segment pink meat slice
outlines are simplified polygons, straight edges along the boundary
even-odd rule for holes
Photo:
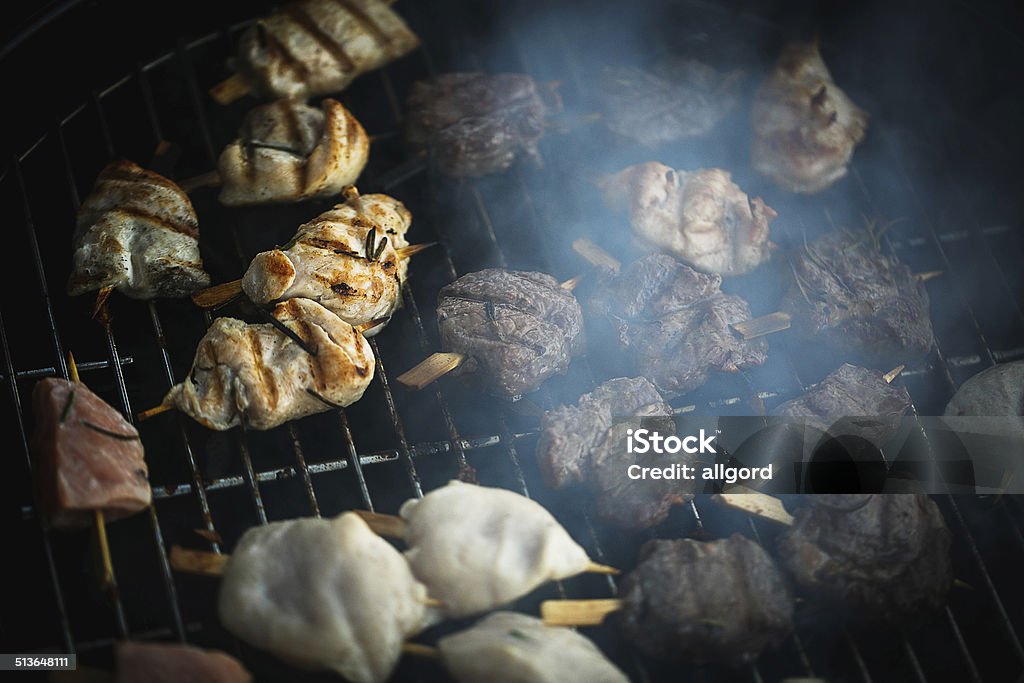
[[[102,510],[108,521],[125,517],[143,510],[150,505],[152,498],[143,446],[136,429],[118,412],[83,385],[49,377],[37,383],[32,394],[36,424],[33,439],[35,458],[36,481],[44,514],[51,525],[57,527],[71,527],[91,524],[93,510]]]
[[[236,659],[218,650],[206,650],[189,645],[167,644],[148,644],[125,642],[116,647],[116,672],[115,683],[250,683],[253,677]]]

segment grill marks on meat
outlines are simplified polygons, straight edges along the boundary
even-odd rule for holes
[[[115,648],[116,672],[114,683],[251,683],[253,677],[236,659],[218,650],[206,650],[185,644],[142,643],[126,641],[118,643]]]
[[[408,53],[419,44],[418,38],[384,0],[299,0],[260,21],[241,36],[236,66],[239,72],[262,96],[299,100],[342,91],[359,75],[380,67]]]
[[[271,429],[287,421],[328,410],[333,406],[346,406],[358,400],[373,379],[375,364],[372,350],[363,335],[318,303],[307,299],[293,298],[275,306],[272,316],[302,341],[302,345],[271,324],[249,324],[233,318],[218,318],[200,341],[188,380],[172,387],[164,400],[210,429],[225,430],[240,424],[259,430]]]
[[[778,539],[780,560],[802,589],[867,619],[901,621],[941,609],[952,582],[950,551],[951,535],[936,504],[924,494],[888,494],[884,495],[833,495],[812,497],[811,505],[796,511],[794,525]]]
[[[767,342],[762,338],[745,341],[731,331],[729,325],[752,318],[749,306],[742,298],[719,292],[720,276],[700,273],[668,256],[650,255],[629,264],[620,275],[608,281],[594,295],[590,305],[595,313],[610,323],[623,350],[631,356],[637,372],[652,381],[662,394],[669,397],[688,392],[703,385],[714,371],[734,371],[763,364],[767,359]]]
[[[672,505],[684,503],[692,498],[692,492],[683,490],[684,483],[668,480],[637,481],[622,476],[630,464],[653,464],[639,461],[644,457],[628,454],[625,447],[626,429],[639,427],[638,420],[621,420],[628,417],[665,416],[657,425],[644,424],[664,435],[675,433],[675,424],[669,417],[671,409],[650,381],[641,377],[611,379],[581,397],[575,406],[561,406],[543,415],[536,454],[545,483],[554,489],[583,484],[594,503],[594,511],[601,521],[623,527],[642,528],[653,526],[663,521]],[[693,458],[681,453],[678,461],[693,465]],[[665,455],[657,456],[659,466],[669,465]],[[673,463],[677,456],[668,456]]]
[[[979,373],[964,382],[945,408],[944,415],[949,416],[1024,416],[1024,360],[994,366]]]
[[[929,298],[923,283],[917,281],[908,267],[881,252],[867,240],[857,240],[846,233],[832,233],[796,250],[789,259],[793,280],[784,298],[782,309],[793,316],[793,324],[802,339],[817,346],[826,346],[843,356],[861,360],[870,366],[888,369],[900,363],[912,362],[925,356],[931,349],[934,339],[929,313]]]
[[[731,179],[731,173],[722,169],[700,169],[690,172],[673,169],[654,161],[628,167],[601,183],[606,203],[614,210],[627,212],[634,232],[641,239],[675,256],[701,271],[728,276],[749,272],[768,259],[774,246],[769,240],[769,223],[778,215],[759,198],[751,200]]]
[[[686,139],[706,135],[737,104],[739,92],[739,72],[725,74],[700,61],[679,57],[661,60],[650,70],[634,68],[607,68],[601,74],[599,95],[604,113],[603,120],[610,130],[652,148]]]
[[[210,276],[204,271],[198,244],[198,219],[188,196],[170,180],[125,160],[117,160],[103,169],[92,192],[81,205],[76,221],[72,272],[67,285],[67,292],[73,296],[111,286],[131,298],[182,297],[210,285]]]
[[[414,147],[428,149],[441,171],[454,177],[475,177],[506,170],[518,157],[525,156],[539,160],[537,145],[544,133],[547,119],[561,109],[560,100],[552,89],[538,85],[529,75],[513,73],[489,74],[477,72],[458,72],[415,83],[407,101],[406,139]]]
[[[864,138],[868,118],[834,82],[822,59],[816,43],[794,43],[785,48],[774,69],[757,93],[752,110],[753,132],[752,163],[755,169],[786,189],[794,192],[811,193],[820,191],[844,176],[855,146]]]
[[[572,357],[582,353],[584,342],[582,312],[573,294],[560,286],[551,275],[534,272],[488,269],[466,275],[440,289],[437,311],[442,346],[445,351],[465,354],[467,358],[457,371],[473,373],[493,392],[507,396],[517,396],[535,390],[549,377],[566,371]]]
[[[338,195],[344,187],[354,184],[367,162],[369,151],[369,138],[360,123],[337,100],[324,99],[318,108],[286,99],[257,107],[247,114],[237,139],[226,147],[218,160],[218,170],[223,186],[219,198],[224,205],[233,206],[295,201]]]
[[[565,681],[586,681],[590,683],[628,683],[627,677],[609,661],[593,643],[572,629],[545,626],[541,619],[511,612],[495,612],[468,629],[440,638],[438,646],[444,666],[458,683],[561,683]]]
[[[426,589],[413,575],[402,554],[375,533],[353,512],[331,519],[302,519],[276,522],[246,531],[226,564],[218,599],[219,620],[232,634],[289,662],[305,668],[332,670],[354,683],[382,683],[389,679],[400,657],[402,642],[427,626]]]
[[[647,655],[664,659],[684,659],[700,662],[716,661],[747,662],[754,660],[765,648],[779,644],[792,630],[793,598],[782,573],[765,551],[754,542],[736,534],[726,539],[704,542],[689,540],[653,540],[643,546],[639,566],[623,580],[620,593],[625,605],[619,616],[622,633]]]
[[[266,304],[298,297],[313,300],[353,326],[391,316],[401,303],[401,287],[407,273],[408,259],[399,258],[397,249],[408,246],[405,236],[413,217],[402,203],[386,195],[373,194],[354,197],[301,226],[287,248],[262,252],[254,258],[242,279],[242,289],[254,303]],[[367,248],[382,249],[376,259],[367,252]],[[367,237],[372,230],[375,236],[373,248],[369,246]],[[367,331],[368,337],[379,332],[382,325]]]
[[[33,441],[37,487],[46,521],[57,528],[92,525],[94,510],[102,510],[108,522],[140,512],[150,505],[152,498],[143,446],[136,429],[119,413],[83,385],[49,377],[36,383],[32,396],[35,421]]]
[[[405,554],[416,577],[426,585],[430,595],[442,602],[445,616],[463,617],[488,611],[522,597],[544,583],[577,575],[586,570],[589,560],[586,553],[548,511],[530,499],[508,490],[467,484],[456,480],[420,499],[412,499],[403,504],[399,514],[407,522],[405,540],[409,548]]]

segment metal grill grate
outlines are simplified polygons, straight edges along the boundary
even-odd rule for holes
[[[48,533],[39,526],[28,498],[31,457],[26,436],[32,423],[22,406],[38,376],[67,376],[65,351],[74,349],[87,382],[127,415],[155,403],[189,365],[193,348],[211,319],[185,302],[113,302],[115,320],[103,326],[87,320],[86,304],[61,295],[74,210],[102,164],[118,155],[143,160],[160,139],[183,145],[178,177],[212,168],[242,109],[212,110],[203,89],[218,78],[241,25],[204,36],[138,68],[53,124],[52,131],[12,161],[0,181],[0,204],[22,223],[9,248],[30,257],[4,274],[7,291],[24,291],[17,313],[9,300],[0,305],[0,341],[8,396],[1,411],[27,466],[12,466],[8,495],[25,509],[11,539],[23,548],[14,606],[27,616],[20,634],[5,633],[5,649],[52,649],[103,662],[114,639],[127,637],[187,640],[228,649],[271,679],[284,676],[282,666],[234,641],[216,626],[209,580],[172,575],[166,557],[170,542],[227,552],[244,528],[271,520],[357,508],[394,512],[400,502],[460,475],[540,497],[600,562],[629,568],[646,533],[626,539],[594,526],[571,499],[542,489],[531,455],[537,422],[532,407],[549,408],[594,386],[596,376],[585,357],[528,401],[506,404],[445,381],[417,395],[394,388],[390,379],[436,347],[432,309],[438,287],[465,272],[492,265],[538,269],[568,278],[580,266],[563,255],[566,241],[554,226],[578,226],[590,218],[562,199],[567,177],[580,173],[570,149],[587,131],[548,136],[541,148],[548,166],[457,185],[403,164],[400,142],[386,135],[401,128],[400,96],[414,79],[449,69],[517,70],[565,81],[565,89],[582,96],[588,71],[571,48],[584,28],[559,21],[533,24],[528,3],[489,12],[465,0],[450,0],[441,11],[411,2],[401,10],[425,41],[417,54],[359,81],[343,99],[378,137],[363,191],[390,191],[411,206],[416,241],[439,240],[443,247],[418,256],[403,294],[404,306],[385,333],[371,340],[379,377],[361,403],[263,433],[209,434],[177,414],[142,425],[156,501],[149,513],[109,527],[118,587],[108,595],[95,595],[85,534]],[[917,270],[943,269],[946,275],[930,283],[939,342],[929,361],[903,373],[920,414],[935,414],[961,382],[984,366],[1024,356],[1023,288],[1008,264],[1024,254],[1020,231],[972,204],[958,189],[949,158],[938,160],[939,175],[921,172],[932,159],[905,136],[876,126],[858,157],[871,159],[871,169],[855,166],[851,179],[859,193],[854,205],[778,207],[793,229],[813,234],[818,226],[848,225],[860,214],[909,218],[886,245]],[[688,669],[689,679],[775,681],[787,676],[825,676],[832,680],[1000,681],[1023,664],[1024,593],[1015,579],[1024,565],[1024,509],[1014,497],[993,501],[946,496],[939,502],[954,533],[956,574],[971,587],[953,594],[943,620],[911,633],[866,633],[802,622],[789,642],[741,672],[712,666]],[[195,200],[203,222],[204,258],[220,279],[239,276],[254,252],[286,237],[319,206],[229,213],[204,195]],[[791,398],[812,380],[774,349],[770,366],[693,397],[681,410],[741,411],[748,401]],[[770,546],[775,529],[714,507],[699,498],[657,530],[660,535],[716,537],[738,530]],[[610,625],[592,631],[596,640],[638,681],[678,680],[681,672],[634,658]],[[518,606],[532,612],[543,597],[606,597],[616,594],[614,578],[582,577],[540,590]],[[473,40],[484,17],[510,38],[496,46]],[[441,677],[434,667],[405,662],[398,676],[421,679]],[[923,197],[943,197],[943,205],[930,207]],[[691,2],[694,12],[722,11]],[[529,49],[542,39],[550,49]],[[936,186],[921,190],[922,176]]]

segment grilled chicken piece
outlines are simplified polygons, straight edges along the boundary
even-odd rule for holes
[[[316,302],[294,297],[276,305],[272,314],[277,324],[249,324],[233,318],[218,318],[200,342],[188,379],[172,387],[164,400],[210,429],[225,430],[240,424],[258,430],[270,429],[287,421],[351,404],[360,399],[374,377],[375,361],[369,344],[361,333]],[[283,333],[282,327],[291,331],[290,336]]]
[[[944,416],[1024,416],[1024,360],[994,366],[979,373],[964,382],[945,408]]]
[[[794,524],[778,539],[779,559],[802,589],[827,602],[869,620],[902,621],[942,609],[952,582],[952,570],[950,554],[951,535],[937,506],[928,496],[921,494],[835,494],[810,497],[810,505],[796,511]]]
[[[279,202],[291,202],[338,195],[344,187],[354,184],[368,161],[369,139],[364,129],[351,113],[335,100],[325,98],[318,108],[285,99],[257,107],[248,113],[236,140],[228,145],[219,158],[218,169],[222,184],[219,200],[228,207]]]
[[[484,680],[493,683],[562,683],[566,681],[586,681],[590,683],[627,683],[628,679],[589,639],[571,629],[545,626],[542,620],[518,613],[495,612],[468,629],[440,638],[438,647],[443,664],[458,683],[477,683]]]
[[[124,159],[108,164],[100,174],[93,191],[79,207],[74,238],[73,268],[66,291],[72,296],[111,286],[131,298],[182,297],[209,285],[210,277],[203,269],[198,243],[198,219],[188,196],[172,181]]]
[[[757,93],[752,110],[753,132],[752,164],[755,169],[784,188],[794,192],[813,193],[824,189],[846,174],[847,167],[855,147],[864,137],[869,117],[834,82],[820,54],[817,43],[795,43],[786,47],[772,71]]]
[[[641,550],[640,565],[622,581],[620,594],[625,606],[619,614],[623,634],[646,654],[663,659],[684,659],[697,662],[722,661],[737,663],[753,661],[765,648],[779,644],[793,629],[794,600],[782,573],[769,556],[759,545],[737,533],[728,538],[709,542],[689,540],[656,540],[647,542]]]
[[[679,171],[657,162],[649,162],[629,167],[601,182],[606,202],[613,210],[628,212],[630,223],[637,236],[702,271],[727,276],[747,273],[768,259],[774,246],[769,240],[769,223],[778,215],[759,198],[751,200],[731,179],[731,173],[722,169],[699,169],[693,172]]]
[[[858,239],[837,231],[794,251],[788,258],[793,278],[780,308],[792,316],[797,340],[813,346],[813,352],[825,348],[841,356],[860,361],[869,366],[887,369],[922,358],[930,351],[934,340],[929,313],[929,298],[923,283],[917,281],[909,268],[881,252],[869,239]]]
[[[382,683],[389,678],[400,657],[402,642],[429,625],[426,588],[415,578],[403,556],[353,512],[330,519],[310,518],[276,522],[247,530],[226,564],[218,598],[218,613],[222,624],[237,637],[302,668],[332,670],[353,683]]]
[[[498,395],[515,396],[534,391],[549,377],[566,371],[571,359],[582,352],[584,343],[582,312],[573,294],[560,286],[551,275],[535,272],[489,269],[465,275],[441,289],[437,311],[443,351],[462,353],[468,357],[456,372],[471,372]]]
[[[421,499],[412,499],[402,504],[400,515],[406,522],[405,540],[409,548],[405,554],[416,577],[425,584],[431,596],[440,600],[447,617],[462,617],[491,610],[525,595],[545,582],[574,576],[586,570],[589,560],[586,553],[548,511],[534,501],[511,491],[451,481],[448,485],[429,493]]]
[[[141,512],[151,504],[152,496],[142,442],[136,429],[118,412],[82,384],[48,377],[38,382],[33,391],[35,430],[33,435],[34,467],[44,517],[54,528],[92,525],[95,510],[101,510],[108,522]]]
[[[706,135],[737,103],[740,83],[739,72],[725,74],[699,61],[676,56],[658,62],[651,70],[635,68],[607,68],[601,74],[599,95],[604,113],[603,120],[610,130],[652,148],[690,138]]]
[[[314,300],[352,326],[391,316],[401,303],[401,287],[406,277],[408,259],[400,258],[395,250],[409,245],[404,237],[412,222],[412,216],[402,203],[386,195],[375,194],[353,197],[301,226],[288,247],[260,253],[254,259],[242,279],[242,289],[254,303],[265,304],[299,297]],[[368,336],[377,333],[382,325],[366,331]]]
[[[752,318],[749,306],[742,298],[719,291],[721,277],[698,272],[668,256],[648,255],[626,266],[620,275],[610,280],[595,292],[590,305],[597,317],[611,325],[618,344],[630,357],[635,372],[648,378],[666,398],[685,393],[703,385],[715,371],[731,372],[763,364],[767,359],[767,342],[762,338],[743,340],[728,326]]]
[[[120,642],[115,647],[116,673],[114,683],[251,683],[253,677],[236,659],[219,650],[205,650],[194,646],[179,644]]]
[[[281,10],[257,22],[241,35],[235,67],[248,84],[262,97],[300,100],[339,92],[347,87],[357,76],[380,67],[408,53],[419,44],[418,38],[384,0],[299,0],[288,4]]]
[[[489,74],[477,72],[458,72],[415,83],[407,102],[406,139],[414,147],[427,149],[442,172],[455,177],[477,177],[507,169],[522,155],[539,161],[537,145],[543,136],[548,118],[561,110],[561,101],[551,87],[539,85],[528,75],[513,73]]]

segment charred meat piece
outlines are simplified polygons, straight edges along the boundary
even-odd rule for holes
[[[601,182],[606,203],[614,210],[627,212],[634,233],[643,240],[673,255],[699,270],[724,276],[738,275],[749,272],[768,259],[774,246],[769,240],[769,223],[778,215],[759,198],[751,200],[731,179],[731,173],[722,169],[701,169],[691,172],[676,170],[657,162],[649,162],[629,167]]]
[[[414,147],[428,150],[442,172],[455,177],[475,177],[506,170],[519,156],[538,158],[537,144],[544,134],[547,118],[561,110],[560,100],[551,88],[539,85],[529,75],[513,73],[491,74],[476,72],[459,72],[446,74],[414,84],[407,103],[408,109],[405,132],[407,141]]]
[[[706,135],[737,103],[739,91],[739,72],[725,74],[697,60],[675,56],[660,61],[650,70],[635,68],[609,68],[604,70],[599,83],[604,122],[612,131],[652,148],[690,138]]]
[[[572,629],[545,626],[542,620],[522,614],[507,612],[495,612],[468,629],[441,638],[438,643],[442,661],[453,678],[460,683],[560,683],[573,680],[595,683],[628,683],[627,677],[607,659],[592,642]]]
[[[151,504],[152,496],[142,442],[136,429],[118,412],[82,384],[49,377],[38,382],[33,391],[35,430],[33,434],[34,467],[44,518],[53,527],[72,527],[92,524],[95,510],[101,510],[108,522],[141,512]]]
[[[1024,416],[1024,360],[991,367],[972,377],[963,384],[947,405],[944,414],[948,416]]]
[[[584,572],[589,562],[586,552],[545,508],[528,498],[508,490],[468,484],[455,480],[419,499],[412,499],[403,504],[399,513],[406,522],[405,540],[408,548],[405,554],[416,577],[425,584],[431,597],[440,599],[445,616],[462,617],[488,611],[522,597],[545,582],[567,578]]]
[[[816,43],[795,43],[786,47],[772,71],[757,93],[752,110],[753,132],[752,163],[755,169],[784,188],[794,192],[811,193],[820,191],[845,175],[854,148],[864,137],[868,118],[833,81],[830,73],[823,61]]]
[[[810,505],[797,511],[794,524],[778,540],[779,559],[803,590],[869,620],[902,621],[937,610],[943,606],[952,581],[950,552],[951,536],[938,507],[927,495],[919,494],[843,495],[811,496]]]
[[[353,683],[382,683],[389,679],[400,657],[402,642],[428,625],[427,590],[413,575],[406,560],[393,546],[372,531],[357,514],[345,513],[333,519],[312,518],[281,521],[247,530],[226,564],[218,598],[218,614],[224,627],[249,644],[267,650],[286,661],[307,669],[330,669]]]
[[[120,642],[115,647],[116,673],[114,683],[250,683],[253,677],[236,659],[219,650],[207,650],[184,644]]]
[[[223,184],[219,199],[226,206],[236,206],[295,201],[338,195],[344,187],[354,184],[368,161],[369,139],[364,129],[351,113],[335,100],[325,98],[318,108],[286,99],[256,107],[247,114],[237,139],[228,145],[220,155],[217,168]]]
[[[374,376],[375,363],[372,348],[361,333],[315,301],[293,298],[276,305],[272,314],[275,323],[251,324],[232,318],[218,318],[200,342],[188,378],[171,389],[164,400],[210,429],[223,430],[239,425],[259,430],[271,429],[287,421],[351,404],[360,399]]]
[[[359,75],[378,68],[408,53],[419,44],[418,38],[384,0],[298,0],[258,22],[244,32],[240,39],[235,68],[258,95],[268,98],[288,98],[298,100],[335,93],[344,89]]]
[[[268,304],[298,297],[313,300],[353,326],[391,316],[401,303],[401,287],[407,273],[408,259],[400,258],[396,250],[409,245],[404,237],[412,222],[412,216],[402,203],[386,195],[373,194],[353,197],[301,226],[287,247],[260,253],[252,261],[242,280],[242,290],[256,304]],[[367,331],[368,337],[383,328],[379,326]]]
[[[74,238],[73,268],[66,291],[72,296],[111,286],[131,298],[182,297],[209,285],[210,277],[203,269],[198,242],[198,219],[188,196],[172,181],[125,160],[111,162],[100,174],[93,191],[79,207]]]
[[[534,272],[489,269],[465,275],[441,289],[437,311],[443,351],[462,353],[468,357],[458,370],[472,373],[498,395],[517,396],[535,390],[549,377],[566,371],[572,357],[582,352],[584,344],[582,312],[573,294],[564,288],[550,275]]]
[[[844,364],[805,394],[781,405],[772,411],[772,415],[788,417],[825,418],[820,420],[812,419],[806,422],[824,431],[835,432],[829,429],[839,418],[858,418],[853,421],[845,421],[844,433],[849,433],[850,429],[877,445],[894,434],[900,417],[904,415],[911,405],[910,396],[904,387],[887,382],[881,372],[848,364]]]
[[[731,372],[763,364],[767,358],[767,342],[762,338],[744,341],[728,326],[752,318],[749,306],[742,298],[719,292],[720,276],[700,273],[666,255],[649,255],[630,264],[595,293],[591,303],[592,311],[611,324],[622,349],[630,355],[636,372],[652,381],[662,394],[669,397],[688,392],[703,385],[715,371]]]
[[[925,356],[931,349],[934,339],[929,313],[929,299],[923,283],[917,281],[909,268],[881,252],[870,240],[857,238],[842,232],[834,232],[796,250],[788,257],[793,278],[782,304],[782,310],[790,314],[799,339],[818,348],[825,347],[844,357],[860,360],[866,365],[887,370],[900,363],[912,362]]]
[[[754,660],[767,647],[777,645],[792,631],[794,600],[781,571],[763,549],[751,540],[736,534],[728,538],[709,542],[689,540],[653,540],[643,546],[639,565],[623,580],[620,595],[625,605],[619,616],[623,634],[647,655],[664,659],[684,659],[699,662],[720,661],[743,663]]]

